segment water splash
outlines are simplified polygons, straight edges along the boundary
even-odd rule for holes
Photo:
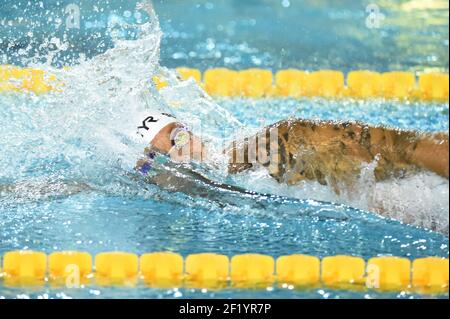
[[[195,132],[214,144],[221,145],[231,137],[226,132],[243,129],[243,124],[234,116],[209,97],[192,81],[181,81],[176,73],[159,65],[159,53],[162,34],[157,17],[151,7],[145,6],[150,21],[132,27],[136,29],[137,39],[115,38],[113,48],[91,59],[81,59],[78,64],[67,70],[52,68],[50,63],[33,65],[54,74],[64,83],[63,92],[37,97],[33,95],[1,96],[1,104],[12,106],[0,109],[0,134],[5,137],[0,141],[2,155],[0,165],[0,183],[17,185],[4,188],[3,204],[25,200],[44,200],[81,191],[92,190],[125,196],[158,197],[162,200],[183,201],[136,178],[133,169],[137,158],[142,154],[143,146],[136,138],[135,128],[141,117],[142,111],[158,109],[171,112],[191,126]],[[357,191],[337,195],[329,188],[314,182],[306,182],[290,187],[278,184],[263,171],[257,170],[229,179],[223,169],[203,172],[210,178],[219,181],[227,181],[258,192],[281,195],[305,200],[310,199],[347,204],[362,209],[381,212],[387,216],[409,223],[444,232],[448,229],[448,182],[433,175],[424,173],[407,179],[375,184],[373,177],[373,168],[370,163],[360,180]],[[237,205],[205,200],[185,201],[184,204],[196,206],[224,205],[232,210],[266,212],[268,208],[281,214],[283,210],[298,213],[298,202],[294,201],[288,207],[279,203],[264,205],[271,197],[235,198]],[[153,87],[151,80],[154,75],[163,76],[170,85],[159,92]],[[63,42],[51,41],[60,50],[67,50]],[[413,198],[418,191],[423,195],[421,199]],[[52,62],[55,52],[47,57]]]
[[[218,140],[215,133],[224,125],[235,126],[240,123],[210,98],[194,83],[181,81],[175,72],[161,67],[159,63],[159,52],[162,33],[155,12],[148,1],[136,8],[147,12],[149,22],[132,26],[138,36],[134,39],[114,38],[114,47],[91,59],[80,60],[78,64],[67,69],[58,69],[50,66],[56,52],[50,53],[45,64],[29,63],[34,66],[56,75],[62,86],[61,91],[37,97],[32,94],[8,95],[1,96],[1,104],[15,106],[1,109],[1,135],[7,137],[0,142],[2,153],[0,180],[4,185],[3,192],[9,191],[14,193],[9,199],[42,199],[46,183],[50,183],[51,195],[58,187],[62,194],[77,193],[77,187],[71,191],[65,187],[60,188],[61,183],[80,185],[85,189],[94,189],[120,195],[127,193],[141,193],[142,186],[134,171],[136,160],[142,155],[144,146],[136,134],[136,128],[144,112],[157,109],[173,113],[195,127],[195,123],[209,123],[204,132],[193,130],[202,137]],[[152,79],[155,75],[164,76],[171,86],[160,94],[153,85]],[[58,41],[51,40],[62,51],[66,47]],[[177,105],[172,104],[177,99]]]
[[[393,179],[381,182],[375,182],[374,167],[369,164],[363,169],[363,173],[352,190],[342,191],[338,196],[330,186],[320,184],[314,181],[302,181],[294,186],[280,185],[262,169],[256,170],[242,174],[234,179],[237,185],[244,185],[257,192],[267,193],[299,199],[313,199],[321,201],[339,203],[367,211],[375,212],[382,216],[400,221],[404,223],[434,230],[448,235],[449,219],[449,184],[447,180],[435,174],[427,172],[421,172],[403,179]]]

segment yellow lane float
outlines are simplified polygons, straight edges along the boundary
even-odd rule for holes
[[[100,253],[93,257],[87,252],[65,251],[52,253],[47,257],[46,253],[26,250],[8,252],[3,255],[3,266],[0,270],[0,286],[3,280],[5,285],[45,285],[46,279],[52,284],[56,282],[70,284],[74,282],[74,278],[86,285],[91,284],[92,277],[98,285],[118,285],[135,286],[139,281],[151,287],[162,288],[174,288],[178,287],[218,289],[227,288],[242,288],[293,287],[297,289],[324,286],[329,288],[354,290],[371,289],[382,291],[406,291],[418,293],[437,294],[448,293],[449,277],[449,259],[434,257],[419,258],[412,261],[406,258],[386,256],[370,258],[367,262],[359,257],[342,255],[320,258],[313,256],[298,254],[280,256],[275,260],[272,256],[260,254],[243,254],[230,257],[221,254],[209,253],[192,254],[185,257],[173,252],[159,252],[147,253],[140,256],[132,253],[120,252],[108,252]]]
[[[442,73],[428,73],[416,74],[412,72],[403,72],[397,71],[381,73],[365,70],[355,70],[350,72],[345,76],[341,71],[333,70],[320,70],[312,72],[294,69],[279,70],[274,76],[271,70],[254,68],[243,70],[232,70],[225,68],[215,68],[206,70],[203,74],[200,70],[186,67],[181,67],[176,69],[181,80],[193,79],[207,91],[211,96],[220,97],[234,97],[257,98],[276,97],[285,98],[318,97],[335,98],[348,97],[362,99],[376,98],[401,99],[446,102],[449,98],[449,75]],[[41,94],[53,91],[58,91],[63,84],[58,82],[55,76],[38,69],[23,68],[7,65],[0,65],[0,92],[32,92],[36,94]],[[153,82],[158,90],[169,85],[162,76],[153,76]]]

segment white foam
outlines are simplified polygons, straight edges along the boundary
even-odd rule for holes
[[[285,184],[280,184],[271,177],[265,169],[255,169],[235,177],[237,184],[251,189],[258,192],[273,194],[301,199],[312,199],[343,204],[368,211],[409,224],[426,228],[448,234],[449,220],[449,181],[431,172],[423,172],[401,179],[393,179],[381,182],[376,182],[373,173],[373,164],[369,164],[364,170],[355,187],[347,191],[341,186],[341,194],[336,194],[330,186],[322,185],[315,181],[302,181],[295,185],[289,186]]]

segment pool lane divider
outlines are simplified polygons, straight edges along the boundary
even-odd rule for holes
[[[412,99],[428,101],[449,101],[449,75],[442,73],[426,73],[420,74],[417,81],[414,72],[391,72],[381,73],[365,70],[350,71],[345,78],[344,72],[333,70],[322,70],[310,72],[294,69],[279,70],[274,76],[270,70],[258,69],[250,69],[237,71],[224,68],[208,69],[202,76],[199,70],[187,68],[176,68],[181,78],[186,80],[192,78],[204,87],[205,91],[212,96],[261,98],[266,97],[288,97],[292,98],[311,97],[318,97],[339,98],[344,97],[363,98]],[[164,79],[156,78],[156,86],[162,88],[165,84]]]
[[[178,287],[219,289],[230,288],[258,288],[277,287],[295,289],[325,287],[350,290],[359,290],[372,289],[389,292],[408,291],[416,293],[435,294],[448,293],[449,275],[449,259],[434,257],[419,258],[412,261],[406,258],[388,256],[374,257],[366,261],[359,257],[341,255],[324,257],[323,259],[313,256],[298,254],[282,256],[275,259],[271,256],[259,254],[243,254],[230,257],[225,255],[210,253],[191,254],[184,258],[178,254],[170,252],[161,252],[147,253],[140,256],[132,253],[120,252],[105,252],[97,254],[94,258],[89,253],[68,251],[62,252],[54,252],[48,255],[42,252],[25,250],[4,253],[2,266],[0,272],[4,286],[36,286],[43,285],[47,282],[52,286],[78,287],[85,285],[113,286],[118,285],[134,286],[140,283],[153,288],[174,288]]]
[[[361,70],[351,71],[345,76],[343,72],[334,70],[322,70],[311,72],[294,69],[280,70],[274,74],[269,70],[255,68],[237,71],[225,68],[217,68],[206,70],[203,74],[197,69],[182,67],[176,69],[182,80],[193,79],[203,87],[209,95],[217,97],[280,98],[323,97],[330,98],[343,98],[348,97],[361,99],[378,98],[416,100],[445,102],[449,100],[449,74],[436,72],[432,73],[428,72],[421,73],[416,77],[416,73],[399,71],[380,73],[367,70]],[[58,82],[55,76],[38,69],[28,68],[22,68],[6,65],[0,65],[0,92],[32,92],[39,94],[63,90],[63,83]],[[162,89],[168,85],[163,76],[153,76],[153,82],[158,89]]]

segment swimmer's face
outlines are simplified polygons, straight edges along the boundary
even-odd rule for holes
[[[202,143],[200,139],[191,134],[190,133],[190,137],[183,147],[179,148],[173,147],[172,148],[169,153],[171,159],[177,162],[189,162],[193,160],[200,162],[206,158],[207,154],[205,146]]]
[[[198,161],[202,161],[206,156],[206,150],[200,139],[189,133],[189,139],[182,148],[178,148],[174,147],[171,137],[174,135],[174,131],[183,126],[177,123],[172,123],[163,128],[155,137],[151,142],[151,144],[164,154],[168,154],[173,161],[180,162],[188,162],[193,160]]]
[[[158,133],[151,142],[151,144],[164,154],[168,154],[172,148],[172,144],[170,138],[171,132],[177,127],[177,123],[173,123],[171,124],[170,124],[165,127],[160,131]]]

